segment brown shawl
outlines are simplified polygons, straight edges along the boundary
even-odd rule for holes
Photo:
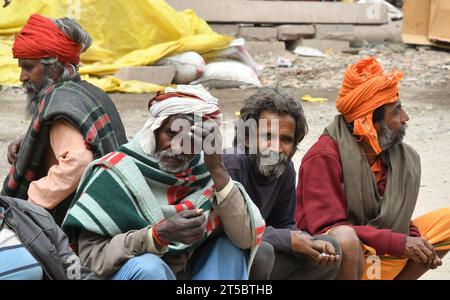
[[[330,136],[338,144],[343,171],[344,187],[347,203],[347,215],[352,225],[369,225],[378,228],[390,229],[396,232],[407,234],[409,230],[410,221],[415,208],[419,190],[421,172],[420,157],[414,149],[405,143],[401,143],[388,149],[388,178],[385,192],[383,197],[379,194],[375,177],[371,170],[365,154],[348,128],[342,116],[338,114],[332,124],[325,129],[324,134]]]

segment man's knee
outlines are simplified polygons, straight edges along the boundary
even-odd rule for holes
[[[164,280],[175,279],[175,277],[168,266],[162,259],[157,256],[153,254],[142,254],[144,255],[137,256],[130,259],[124,264],[122,268],[126,268],[126,272],[128,279],[137,280]]]
[[[329,231],[329,235],[335,238],[339,245],[341,249],[342,253],[342,259],[345,259],[347,261],[352,261],[357,267],[358,273],[362,274],[364,270],[365,266],[365,262],[363,252],[360,241],[357,235],[355,230],[349,226],[343,225],[335,227]]]
[[[250,275],[250,279],[257,280],[262,280],[269,279],[272,271],[275,260],[275,252],[273,247],[269,242],[262,241],[260,246],[255,256],[251,269]]]
[[[361,244],[359,239],[354,229],[349,226],[342,225],[340,226],[335,227],[329,231],[329,235],[333,237],[337,242],[344,253],[350,250],[361,250]]]

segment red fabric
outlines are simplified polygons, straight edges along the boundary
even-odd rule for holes
[[[76,65],[80,64],[80,56],[81,48],[77,43],[70,39],[49,19],[37,14],[33,14],[28,20],[24,27],[17,36],[13,48],[13,52],[14,58],[33,59],[52,58],[56,57],[60,62],[69,63]]]
[[[297,227],[314,235],[323,233],[335,226],[340,225],[348,225],[353,227],[362,242],[376,249],[377,253],[381,255],[387,254],[399,257],[403,255],[406,239],[406,235],[394,232],[389,229],[380,229],[370,226],[354,226],[349,223],[346,212],[346,201],[343,186],[343,172],[338,147],[335,141],[327,136],[321,136],[318,141],[308,152],[303,159],[299,172],[297,191],[297,198],[296,221]],[[378,185],[380,194],[384,194],[387,178],[387,173],[384,168],[382,179]],[[418,230],[413,226],[410,230],[410,236],[420,236]]]
[[[169,99],[173,97],[182,98],[191,98],[198,99],[203,101],[205,101],[196,95],[190,93],[180,92],[167,92],[169,93],[158,92],[155,96],[150,99],[148,105],[148,110],[154,104],[153,102],[157,101],[161,101]]]

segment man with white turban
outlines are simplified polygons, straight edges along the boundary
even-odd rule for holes
[[[165,93],[157,95],[149,101],[150,119],[132,141],[110,154],[92,163],[86,171],[63,226],[79,253],[82,262],[101,278],[118,279],[247,279],[250,266],[265,229],[265,224],[258,210],[239,183],[232,181],[222,162],[222,154],[205,147],[202,152],[195,149],[214,136],[215,149],[221,149],[218,125],[221,115],[216,99],[201,86],[178,86],[178,89],[166,88]],[[198,117],[201,122],[192,122]]]

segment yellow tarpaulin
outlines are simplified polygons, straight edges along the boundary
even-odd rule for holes
[[[15,85],[20,84],[19,80],[20,70],[17,65],[17,61],[12,58],[12,46],[15,34],[19,32],[31,14],[36,13],[53,18],[70,17],[76,20],[91,36],[94,42],[90,49],[81,56],[80,74],[85,75],[84,78],[108,92],[127,92],[132,93],[155,92],[163,87],[156,85],[135,81],[122,81],[114,77],[109,77],[121,67],[151,65],[164,57],[188,51],[194,51],[201,54],[226,48],[233,38],[217,34],[200,18],[191,10],[177,12],[163,0],[136,0],[130,1],[104,0],[15,0],[6,8],[0,8],[0,84]]]

